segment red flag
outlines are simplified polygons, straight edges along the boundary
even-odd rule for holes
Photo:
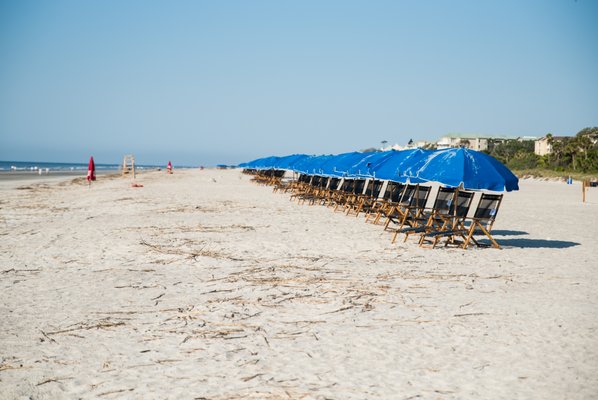
[[[87,180],[90,181],[94,181],[96,180],[95,173],[95,166],[94,162],[93,157],[90,157],[90,159],[88,167]]]

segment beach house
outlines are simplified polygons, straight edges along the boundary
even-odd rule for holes
[[[570,136],[552,136],[552,140],[550,140],[548,135],[535,140],[534,148],[534,152],[536,155],[543,156],[552,153],[553,148],[552,144],[555,142],[560,142],[565,140],[571,138]]]
[[[487,151],[492,149],[495,145],[512,140],[517,140],[521,141],[526,140],[535,140],[537,137],[525,136],[513,136],[491,135],[468,134],[464,133],[451,133],[444,136],[439,140],[436,143],[437,148],[441,149],[455,147],[464,147],[478,151]]]

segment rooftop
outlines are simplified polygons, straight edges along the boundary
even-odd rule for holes
[[[489,134],[467,133],[455,133],[451,132],[442,136],[442,137],[467,139],[471,138],[484,139],[494,139],[513,140],[520,139],[531,140],[535,140],[539,138],[535,136],[517,136],[509,135]]]

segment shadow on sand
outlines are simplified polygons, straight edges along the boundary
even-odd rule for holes
[[[581,245],[580,243],[567,241],[558,240],[536,239],[526,239],[522,238],[510,239],[497,238],[495,237],[500,245],[504,247],[533,248],[554,248],[559,249],[572,247]]]
[[[493,229],[492,234],[498,236],[517,236],[528,235],[528,232],[523,231],[511,230],[494,230]]]

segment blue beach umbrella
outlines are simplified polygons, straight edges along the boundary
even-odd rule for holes
[[[256,160],[253,160],[251,161],[240,163],[236,166],[242,168],[246,168],[251,169],[252,167],[252,163]]]
[[[287,156],[279,157],[274,163],[274,168],[278,169],[282,169],[293,170],[293,166],[298,163],[302,160],[311,156],[304,154],[293,154]]]
[[[245,168],[247,168],[252,169],[254,164],[261,159],[257,159],[238,164],[238,167]]]
[[[340,177],[345,176],[349,168],[351,167],[368,155],[368,153],[354,152],[344,153],[336,155],[328,159],[320,165],[320,169],[319,174],[326,176]]]
[[[404,172],[409,178],[438,182],[453,187],[461,187],[465,189],[476,190],[507,191],[518,190],[518,178],[505,166],[494,158],[484,153],[464,148],[451,148],[431,152],[427,157],[420,160]]]
[[[405,171],[419,160],[423,158],[426,158],[430,151],[417,148],[407,150],[393,151],[391,155],[381,160],[375,165],[371,167],[372,176],[378,179],[394,181],[404,183],[409,180],[412,183],[421,183],[425,181],[413,176],[409,177],[405,175]]]
[[[373,177],[372,169],[377,165],[393,155],[397,150],[391,150],[389,151],[368,153],[368,154],[358,162],[349,168],[346,172],[348,176],[363,178]]]
[[[321,165],[333,156],[331,155],[320,155],[318,156],[313,156],[305,158],[299,161],[293,165],[292,169],[297,172],[311,175],[318,174],[321,169]]]
[[[251,161],[246,163],[240,164],[238,165],[241,167],[253,169],[272,169],[274,164],[279,157],[273,156],[268,156],[270,157],[265,157],[254,160]]]
[[[304,173],[306,173],[304,171],[305,167],[309,164],[310,160],[314,157],[313,155],[301,159],[294,163],[293,164],[291,170],[295,172]]]

